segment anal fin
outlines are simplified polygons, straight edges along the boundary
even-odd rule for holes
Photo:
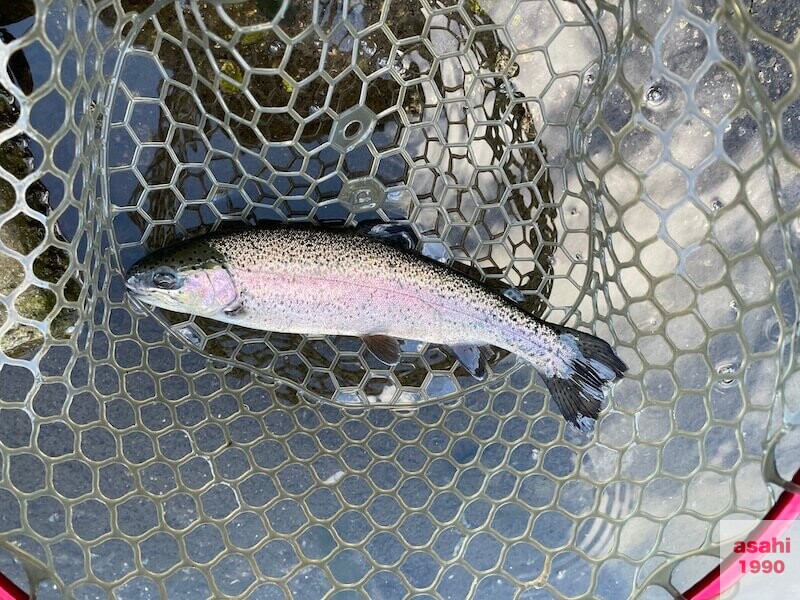
[[[242,303],[240,298],[237,296],[233,301],[226,306],[223,310],[224,313],[229,316],[234,316],[239,314],[243,311],[244,307]]]
[[[488,369],[487,364],[488,359],[491,355],[491,349],[487,346],[465,345],[455,345],[450,347],[451,351],[468,372],[474,377],[479,380],[483,380],[486,378]]]

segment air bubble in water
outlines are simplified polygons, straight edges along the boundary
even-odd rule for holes
[[[372,57],[376,53],[377,49],[377,45],[373,41],[369,40],[361,40],[360,45],[361,50],[363,54],[367,57]]]
[[[588,86],[589,85],[593,84],[595,79],[595,75],[592,73],[587,74],[585,78],[585,82]]]
[[[718,198],[714,198],[712,201],[711,206],[712,210],[716,212],[717,211],[721,209],[723,205],[722,201]]]
[[[269,51],[274,54],[279,54],[284,50],[285,46],[281,41],[277,40],[272,42],[269,46]]]
[[[725,385],[730,385],[734,382],[734,378],[728,376],[734,374],[738,368],[732,364],[725,364],[718,367],[717,371],[720,376],[722,376],[721,383]]]
[[[766,336],[769,341],[773,343],[777,343],[779,341],[781,333],[781,327],[779,322],[775,321],[767,324],[766,327]]]
[[[661,105],[665,101],[666,97],[666,93],[663,87],[659,84],[654,84],[646,91],[645,96],[646,101],[652,106],[656,106]]]

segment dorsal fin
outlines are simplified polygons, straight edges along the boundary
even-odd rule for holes
[[[389,245],[408,251],[412,250],[417,247],[418,240],[416,235],[410,225],[399,223],[393,223],[377,222],[372,221],[359,224],[358,230],[364,234],[379,239]]]

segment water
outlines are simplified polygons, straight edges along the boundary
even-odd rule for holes
[[[653,106],[658,106],[664,103],[666,99],[666,93],[663,87],[659,84],[655,84],[648,88],[645,94],[646,101]]]

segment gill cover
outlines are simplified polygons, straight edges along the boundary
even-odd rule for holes
[[[126,285],[130,293],[140,301],[153,306],[200,316],[212,317],[222,312],[229,315],[238,313],[242,308],[235,280],[227,268],[224,258],[207,245],[199,242],[190,242],[160,250],[144,258],[133,266],[126,275]]]

